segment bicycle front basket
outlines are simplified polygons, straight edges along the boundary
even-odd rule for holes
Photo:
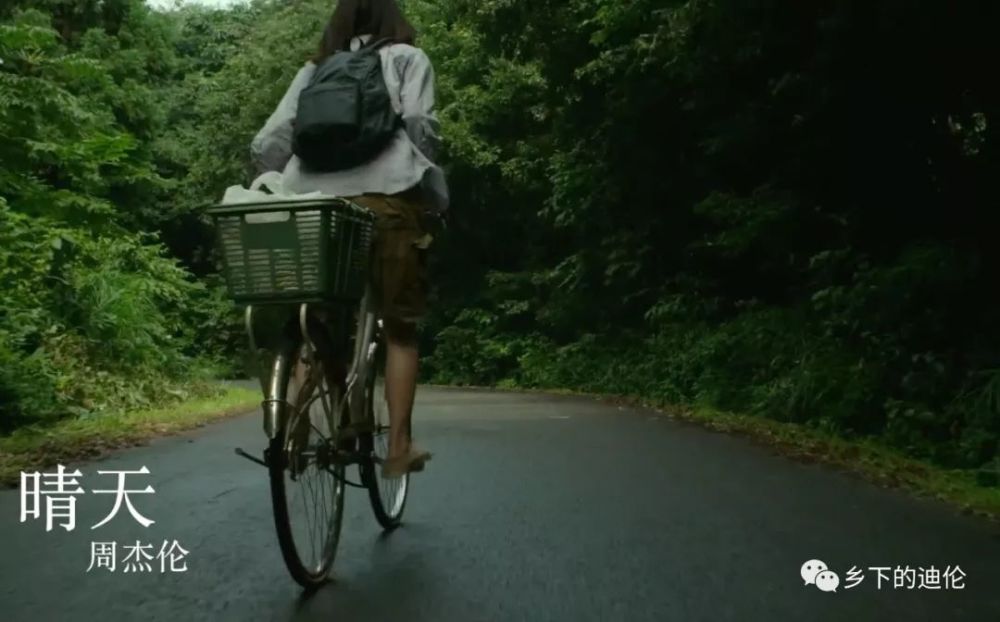
[[[343,199],[325,199],[221,205],[208,210],[215,223],[224,266],[224,273],[231,297],[238,303],[263,303],[358,300],[363,294],[368,273],[369,257],[374,227],[374,213]]]

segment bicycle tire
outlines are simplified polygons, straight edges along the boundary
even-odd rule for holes
[[[302,349],[302,338],[288,338],[284,346],[285,356],[290,356],[291,363],[285,367],[271,366],[275,373],[280,373],[283,377],[273,379],[285,387],[289,411],[275,437],[268,444],[268,466],[273,512],[280,550],[285,564],[293,579],[304,588],[311,591],[326,583],[336,555],[343,519],[344,493],[344,465],[333,465],[330,475],[333,481],[331,513],[328,518],[328,534],[317,563],[310,563],[304,560],[297,544],[296,531],[290,511],[294,504],[288,478],[294,481],[292,464],[301,462],[301,454],[293,451],[290,456],[290,435],[294,432],[296,417],[302,417],[301,408],[305,399],[306,413],[313,419],[310,410],[315,403],[310,394],[302,395],[301,387],[296,387],[294,371]],[[317,330],[313,336],[322,352],[333,352],[323,330]],[[334,401],[334,418],[340,419],[339,399]],[[319,356],[321,363],[329,360]],[[342,425],[342,419],[336,426]]]
[[[366,418],[373,431],[361,435],[359,439],[362,453],[367,457],[363,464],[362,479],[366,486],[374,515],[384,530],[390,531],[400,526],[410,487],[410,476],[407,474],[399,478],[387,480],[381,476],[381,461],[387,455],[389,426],[388,411],[384,395],[384,364],[385,356],[384,343],[380,330],[373,337],[374,348],[370,358],[365,395]]]

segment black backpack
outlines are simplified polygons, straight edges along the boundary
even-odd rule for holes
[[[327,172],[351,168],[369,161],[379,154],[402,125],[401,117],[394,111],[384,79],[378,49],[390,40],[384,38],[352,52],[344,51],[337,52],[320,63],[310,81],[300,94],[293,135],[292,149],[308,169]]]

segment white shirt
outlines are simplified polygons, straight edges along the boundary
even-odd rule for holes
[[[421,184],[433,208],[443,212],[448,207],[449,195],[443,171],[430,160],[436,155],[438,122],[434,110],[433,71],[429,58],[418,48],[405,44],[388,44],[379,49],[385,82],[394,108],[402,117],[406,128],[400,128],[385,149],[372,161],[350,169],[331,172],[312,172],[305,169],[297,156],[292,154],[292,125],[297,112],[299,94],[308,84],[316,68],[311,61],[301,68],[274,112],[251,143],[251,154],[258,172],[282,170],[284,189],[297,193],[318,192],[339,196],[354,196],[370,193],[395,194]],[[350,49],[355,50],[368,41],[371,35],[363,35],[352,40]]]

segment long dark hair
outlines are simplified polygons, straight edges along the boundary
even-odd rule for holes
[[[339,0],[333,13],[325,29],[314,61],[319,62],[338,51],[349,49],[351,39],[356,36],[367,34],[372,35],[374,40],[389,39],[396,43],[415,44],[416,33],[411,24],[407,21],[395,0]]]

